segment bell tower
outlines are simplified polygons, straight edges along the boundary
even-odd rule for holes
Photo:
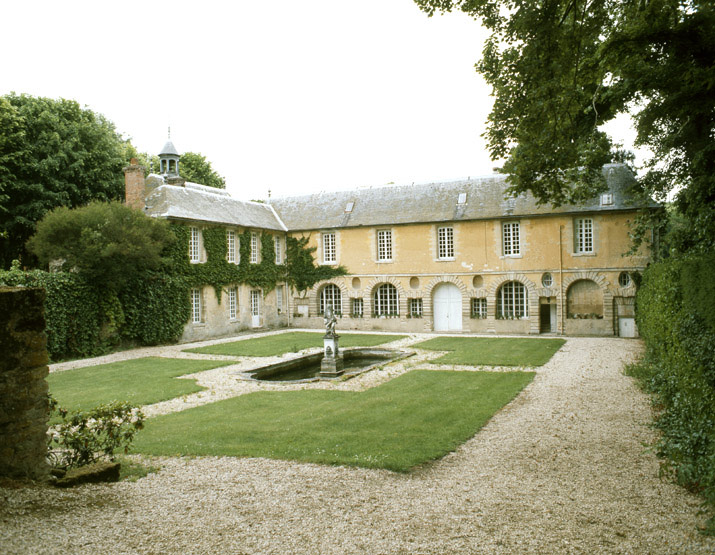
[[[170,136],[170,129],[169,127],[168,139],[159,154],[160,164],[160,174],[161,174],[167,177],[179,177],[179,164],[180,156],[172,142]]]

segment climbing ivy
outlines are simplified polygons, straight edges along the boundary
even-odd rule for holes
[[[315,266],[312,255],[316,248],[307,248],[308,238],[287,238],[285,264],[275,264],[274,236],[264,232],[259,233],[261,251],[258,263],[250,263],[251,231],[247,230],[238,235],[240,257],[238,265],[226,261],[227,244],[225,226],[202,227],[203,245],[208,257],[204,263],[191,264],[188,257],[190,229],[186,224],[172,223],[170,227],[177,239],[163,252],[164,266],[158,271],[145,271],[130,277],[119,291],[113,293],[104,284],[91,282],[80,274],[69,272],[50,273],[39,270],[21,271],[17,262],[10,271],[0,271],[0,284],[44,287],[48,293],[45,308],[47,326],[48,352],[53,360],[92,356],[104,353],[123,345],[172,343],[179,339],[190,316],[189,292],[192,287],[212,286],[220,304],[222,289],[232,284],[244,284],[270,291],[283,281],[298,291],[305,291],[319,281],[347,273],[344,267]]]

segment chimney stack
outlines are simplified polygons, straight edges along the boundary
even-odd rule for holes
[[[130,207],[140,210],[144,210],[145,206],[146,189],[145,182],[144,168],[139,165],[136,158],[132,158],[129,166],[124,168],[125,180],[125,204]]]

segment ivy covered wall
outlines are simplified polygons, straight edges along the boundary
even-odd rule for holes
[[[159,271],[147,272],[131,277],[126,286],[113,295],[102,283],[92,283],[79,273],[70,272],[50,273],[38,270],[22,271],[17,263],[8,271],[0,271],[0,284],[44,287],[47,292],[45,304],[49,355],[54,360],[94,356],[108,352],[120,346],[151,345],[176,342],[181,336],[190,316],[189,292],[192,287],[211,286],[220,304],[222,289],[231,284],[244,284],[270,292],[280,283],[285,283],[292,289],[305,290],[318,281],[347,273],[344,268],[316,267],[306,242],[288,237],[286,243],[286,264],[275,264],[274,234],[259,232],[261,251],[258,264],[250,264],[251,229],[239,233],[240,263],[234,264],[226,261],[226,228],[222,226],[201,226],[206,259],[205,263],[191,264],[188,257],[190,231],[188,225],[175,222],[170,227],[178,239],[164,254],[164,267]]]

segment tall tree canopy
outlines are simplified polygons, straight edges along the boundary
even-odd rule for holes
[[[126,163],[129,146],[115,130],[114,125],[102,116],[80,106],[77,102],[63,99],[58,100],[11,94],[0,98],[0,267],[9,267],[11,260],[22,254],[26,240],[34,233],[36,223],[50,210],[58,206],[77,207],[94,200],[121,199],[123,194],[123,167]]]
[[[627,158],[599,127],[621,113],[630,113],[634,118],[638,146],[647,146],[653,153],[639,182],[644,193],[662,201],[670,191],[679,189],[675,204],[688,223],[688,241],[681,249],[708,248],[715,233],[715,19],[715,4],[708,0],[414,0],[429,15],[459,9],[479,19],[491,33],[484,46],[482,59],[475,66],[493,88],[494,106],[489,117],[486,138],[493,159],[506,159],[502,170],[508,174],[514,192],[531,191],[539,201],[560,204],[580,201],[593,195],[603,184],[600,170],[603,163]]]
[[[190,152],[186,152],[180,156],[180,160],[179,167],[181,175],[188,181],[204,185],[222,189],[226,188],[225,178],[219,175],[212,167],[210,162],[201,154]]]

